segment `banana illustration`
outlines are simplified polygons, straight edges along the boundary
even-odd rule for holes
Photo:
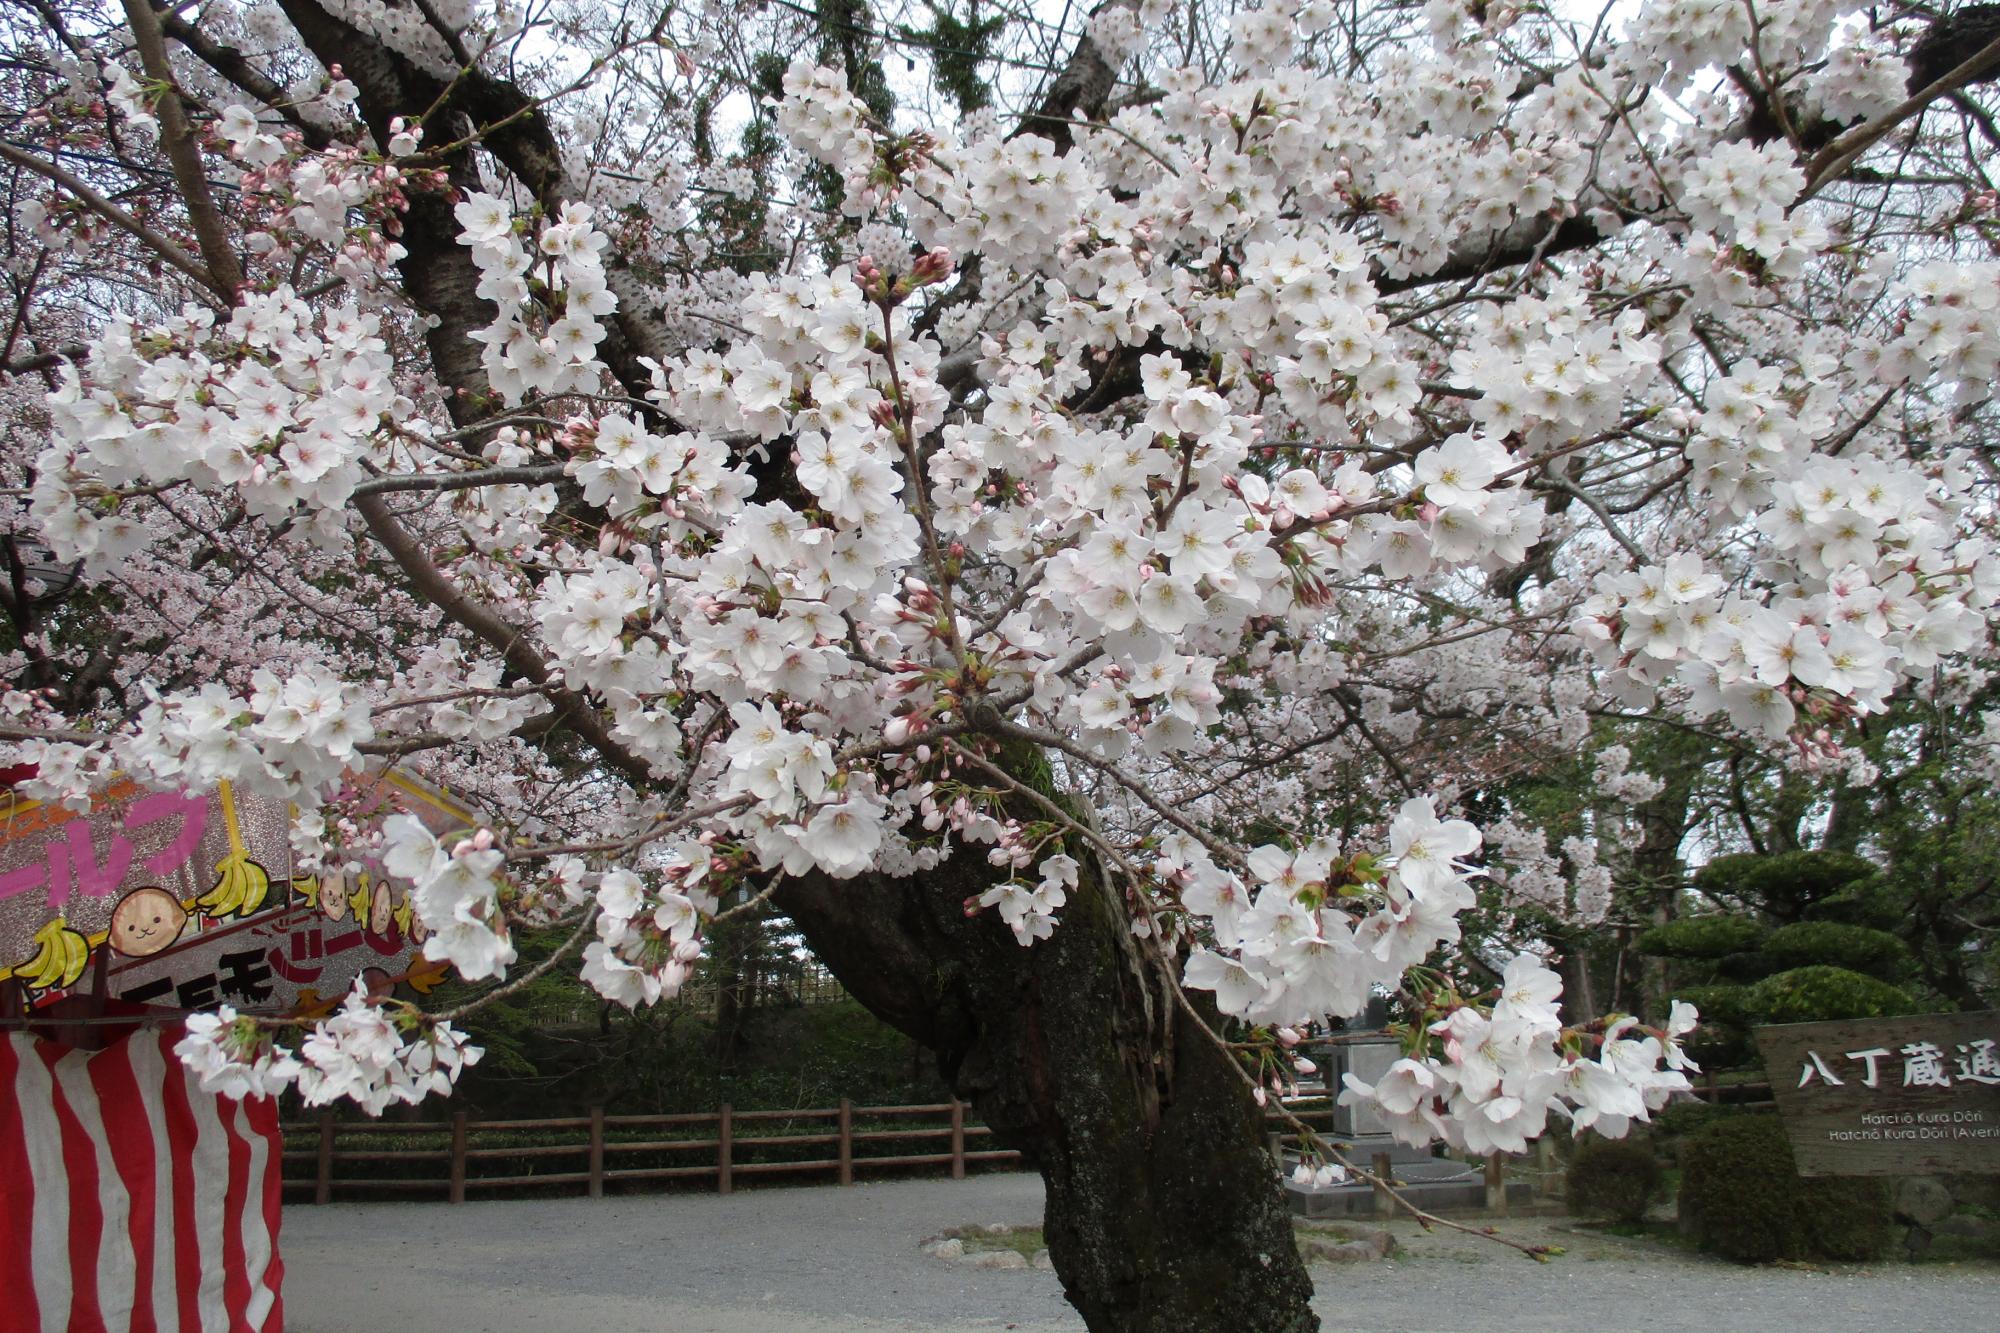
[[[251,859],[241,837],[231,784],[226,781],[219,783],[225,825],[231,850],[216,866],[218,877],[216,884],[196,902],[210,918],[219,920],[231,916],[247,916],[261,906],[269,892],[270,880],[267,870]]]
[[[74,985],[82,976],[88,960],[89,946],[84,936],[68,928],[63,917],[56,917],[42,926],[33,937],[39,949],[32,959],[15,967],[12,974],[32,990],[41,991]]]

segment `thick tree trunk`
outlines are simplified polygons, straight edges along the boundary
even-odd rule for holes
[[[1123,908],[1087,870],[1051,938],[1024,949],[990,912],[967,917],[963,901],[994,881],[975,849],[929,874],[907,880],[797,881],[780,890],[777,903],[801,926],[816,953],[867,1008],[936,1052],[945,1076],[1007,1144],[1027,1154],[1046,1181],[1045,1239],[1067,1295],[1096,1333],[1288,1333],[1318,1328],[1276,1167],[1263,1148],[1261,1113],[1230,1059],[1178,1008],[1129,931]]]
[[[1693,794],[1693,776],[1698,766],[1692,763],[1669,768],[1665,775],[1666,784],[1659,794],[1636,809],[1642,836],[1631,857],[1631,879],[1638,912],[1655,924],[1664,924],[1678,917],[1685,872],[1679,849],[1687,833]],[[1666,959],[1649,957],[1644,964],[1644,985],[1631,1010],[1644,1015],[1664,1004],[1669,986]]]

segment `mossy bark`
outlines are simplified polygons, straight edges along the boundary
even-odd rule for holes
[[[1070,1300],[1096,1333],[1290,1333],[1318,1328],[1277,1172],[1262,1144],[1262,1115],[1230,1060],[1175,1003],[1128,925],[1123,907],[1087,869],[1051,937],[1024,949],[990,911],[968,916],[963,903],[997,878],[974,848],[935,871],[911,879],[799,880],[781,889],[777,902],[803,929],[815,952],[867,1008],[936,1052],[945,1076],[1006,1145],[1023,1151],[1046,1181],[1045,1235],[1053,1264]]]

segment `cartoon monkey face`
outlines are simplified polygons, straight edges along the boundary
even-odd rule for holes
[[[152,955],[166,948],[178,938],[187,919],[187,912],[171,893],[159,887],[142,887],[128,894],[115,906],[109,926],[108,941],[114,951],[124,956],[140,957]]]
[[[393,903],[387,882],[377,883],[371,903],[371,908],[368,921],[368,928],[373,934],[386,935],[393,925]]]
[[[329,921],[338,922],[347,915],[349,889],[345,872],[332,872],[319,878],[317,904]]]

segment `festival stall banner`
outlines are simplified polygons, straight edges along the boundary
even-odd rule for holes
[[[330,1011],[361,977],[371,993],[384,994],[403,983],[425,993],[445,974],[445,965],[428,964],[422,955],[422,928],[405,902],[392,896],[387,880],[356,892],[367,900],[362,911],[352,914],[352,900],[337,887],[304,880],[301,897],[279,909],[193,935],[160,955],[112,961],[106,976],[109,993],[123,1000],[197,1011],[228,1003],[243,1012],[314,1017]],[[341,905],[340,918],[330,920],[318,903],[302,895],[307,889]]]
[[[287,805],[239,792],[223,782],[215,792],[150,791],[122,778],[95,795],[87,813],[29,800],[0,807],[0,980],[17,980],[36,1001],[76,986],[100,950],[123,959],[149,958],[208,928],[250,917],[287,900],[290,871]]]
[[[0,973],[22,981],[36,1010],[95,983],[84,979],[94,955],[105,952],[104,989],[111,996],[188,1011],[229,1004],[244,1012],[314,1017],[332,1010],[360,977],[378,995],[401,985],[424,994],[447,970],[421,956],[425,932],[400,886],[366,855],[347,873],[290,879],[286,807],[237,793],[226,784],[205,799],[184,792],[148,794],[123,780],[100,794],[88,816],[27,802],[0,808],[0,957],[20,960]],[[464,832],[478,821],[449,796],[405,774],[357,774],[338,798],[349,815],[366,823],[394,813],[411,813],[442,839]]]
[[[283,1325],[279,1252],[282,1142],[273,1098],[233,1099],[205,1092],[171,1050],[183,1029],[147,1027],[95,1051],[78,1050],[16,1031],[0,1038],[0,1327],[12,1333],[151,1329],[163,1333],[279,1333]]]
[[[392,882],[373,859],[365,857],[355,871],[292,880],[290,897],[279,907],[244,920],[215,924],[156,954],[115,959],[106,974],[109,992],[121,999],[197,1011],[228,1003],[241,1011],[314,1017],[331,1011],[361,977],[371,993],[384,994],[401,985],[426,994],[448,970],[423,958],[424,929],[408,902],[406,887]],[[354,817],[370,821],[392,812],[413,813],[441,838],[472,826],[472,816],[442,793],[401,774],[360,778],[344,796]]]

